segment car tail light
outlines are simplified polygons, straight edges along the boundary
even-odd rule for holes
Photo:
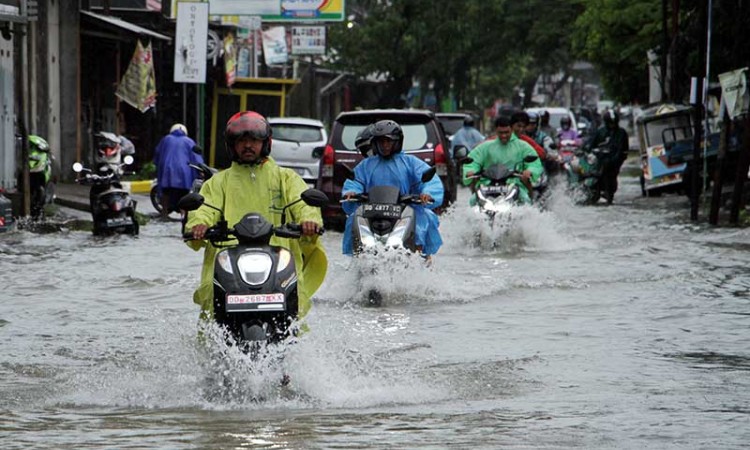
[[[334,159],[334,148],[330,145],[326,145],[322,158],[321,177],[333,177]]]
[[[447,161],[444,149],[442,144],[438,144],[435,148],[435,163],[436,171],[439,176],[445,176],[448,174],[448,170]]]

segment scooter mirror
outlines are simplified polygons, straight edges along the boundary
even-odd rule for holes
[[[301,195],[302,200],[307,204],[311,206],[318,207],[322,207],[328,203],[328,198],[326,194],[319,190],[315,189],[306,189]]]
[[[459,160],[466,158],[468,154],[468,150],[466,146],[460,145],[459,145],[455,147],[454,152],[454,159]]]
[[[181,198],[178,202],[178,209],[188,211],[193,211],[197,209],[204,204],[204,197],[197,193],[189,193]]]
[[[433,166],[427,170],[422,174],[421,179],[422,183],[425,183],[429,181],[433,178],[436,173],[437,169]]]
[[[133,163],[134,162],[134,158],[130,155],[127,155],[123,158],[124,164],[129,165]]]
[[[74,172],[79,173],[83,171],[83,166],[81,163],[77,162],[75,163],[74,163],[72,167]]]
[[[530,163],[535,161],[540,158],[536,155],[529,155],[525,157],[523,161],[526,163]]]

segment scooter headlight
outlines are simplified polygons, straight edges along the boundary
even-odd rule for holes
[[[498,202],[489,202],[485,205],[486,209],[493,212],[502,214],[511,211],[511,204],[504,199],[498,199]]]
[[[361,241],[363,247],[371,247],[375,245],[376,241],[375,237],[371,231],[368,223],[366,219],[362,217],[357,217],[357,224]]]
[[[402,247],[403,243],[404,237],[408,229],[410,222],[410,218],[403,218],[397,222],[392,231],[389,235],[386,244],[389,247]]]
[[[278,273],[283,271],[288,267],[291,260],[291,253],[287,250],[282,248],[279,252],[279,259],[276,272]]]
[[[242,280],[249,285],[260,285],[264,283],[268,280],[273,264],[271,257],[267,253],[253,252],[242,254],[238,259],[237,264]]]
[[[225,249],[217,254],[216,260],[219,265],[221,269],[228,273],[233,274],[233,270],[229,256]]]

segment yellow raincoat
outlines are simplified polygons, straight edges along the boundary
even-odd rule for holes
[[[233,227],[248,212],[257,212],[275,226],[281,225],[281,209],[299,198],[308,185],[292,170],[280,167],[269,157],[264,163],[253,166],[243,165],[233,162],[231,167],[215,175],[203,184],[200,192],[206,203],[223,210],[229,227]],[[299,318],[304,317],[311,307],[310,299],[323,282],[327,269],[327,256],[317,236],[289,239],[272,236],[270,244],[285,247],[294,255],[298,278]],[[209,317],[213,316],[213,285],[214,263],[217,249],[207,241],[188,241],[188,245],[195,250],[205,247],[204,259],[200,285],[193,295],[194,302],[200,305],[203,313]],[[320,209],[300,202],[287,209],[287,222],[299,223],[312,220],[322,226]],[[220,220],[219,212],[204,205],[189,214],[186,226],[187,231],[199,224],[212,226]]]

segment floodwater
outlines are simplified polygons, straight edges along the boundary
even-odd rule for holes
[[[142,227],[140,237],[95,238],[82,231],[40,235],[23,231],[0,236],[0,339],[0,449],[213,449],[236,448],[298,449],[363,448],[746,448],[750,433],[750,230],[692,224],[686,200],[678,197],[641,198],[637,179],[623,177],[613,207],[579,207],[557,192],[548,211],[520,210],[508,226],[489,230],[463,206],[442,219],[443,246],[432,268],[405,266],[398,256],[385,260],[376,276],[360,279],[361,269],[339,254],[341,234],[329,231],[324,237],[330,260],[328,276],[308,320],[311,330],[279,360],[253,362],[232,351],[219,358],[196,339],[198,310],[190,298],[197,283],[202,257],[178,240],[179,224],[157,223]],[[376,285],[385,295],[382,307],[366,307],[363,292]],[[278,384],[283,372],[292,378],[288,388]]]

